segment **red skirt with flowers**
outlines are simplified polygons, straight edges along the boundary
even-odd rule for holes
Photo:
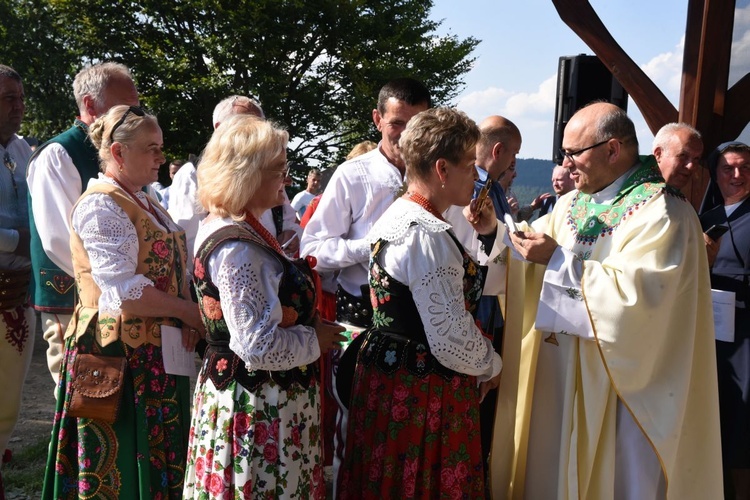
[[[348,435],[339,491],[342,499],[372,498],[381,500],[385,498],[484,498],[484,480],[479,425],[479,402],[476,378],[457,375],[449,380],[434,372],[421,377],[414,375],[402,367],[389,374],[383,372],[377,366],[358,363],[355,375],[350,409]]]

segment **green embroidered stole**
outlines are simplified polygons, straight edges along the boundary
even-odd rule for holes
[[[591,195],[579,192],[574,196],[568,215],[568,224],[576,234],[576,243],[582,244],[593,245],[600,236],[611,235],[616,228],[655,195],[662,191],[672,195],[685,198],[679,191],[666,185],[654,157],[650,156],[640,156],[641,164],[624,183],[612,203],[600,204],[593,201]]]

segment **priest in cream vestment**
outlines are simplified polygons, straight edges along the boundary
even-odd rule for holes
[[[516,420],[514,428],[498,421],[495,428],[496,443],[509,433],[515,435],[515,460],[492,460],[493,474],[511,478],[510,483],[492,484],[495,498],[623,500],[680,499],[721,499],[722,487],[715,352],[708,267],[700,226],[693,208],[678,192],[666,187],[653,157],[639,157],[634,126],[623,110],[606,103],[595,103],[577,112],[567,125],[563,141],[564,167],[569,169],[578,189],[561,198],[549,217],[511,237],[515,250],[528,261],[523,282],[508,286],[512,293],[525,293],[524,309],[507,314],[522,314],[519,363]]]

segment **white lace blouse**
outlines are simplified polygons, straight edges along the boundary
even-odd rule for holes
[[[266,251],[251,244],[235,241],[229,241],[221,244],[209,257],[206,271],[219,291],[222,311],[230,333],[230,349],[242,359],[248,370],[285,370],[309,364],[320,357],[320,350],[315,331],[312,327],[297,325],[284,328],[279,326],[282,320],[282,309],[278,294],[283,268],[280,262]],[[230,218],[202,222],[196,237],[196,250],[213,233],[219,229],[234,223]]]
[[[500,373],[502,366],[500,356],[495,353],[490,340],[482,335],[470,313],[465,309],[463,290],[463,257],[448,231],[452,226],[437,218],[415,203],[398,198],[381,217],[367,237],[372,242],[383,239],[389,242],[380,253],[380,264],[391,276],[409,287],[422,321],[431,352],[440,363],[457,372],[477,376],[479,381],[484,381]]]
[[[108,195],[101,193],[90,194],[79,202],[72,214],[72,229],[81,239],[88,254],[92,269],[92,277],[102,292],[99,301],[99,310],[113,316],[121,315],[122,300],[135,300],[141,298],[143,287],[155,285],[152,281],[141,274],[136,274],[139,250],[136,229],[123,209]],[[180,230],[166,215],[160,221],[149,214],[150,219],[159,227],[171,232]],[[118,185],[113,179],[100,174],[98,178],[90,180],[88,187],[103,183]],[[157,201],[150,198],[145,192],[139,191],[134,194],[145,204],[159,205]],[[164,228],[162,221],[169,226]]]

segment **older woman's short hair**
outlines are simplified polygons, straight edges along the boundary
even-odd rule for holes
[[[253,115],[239,114],[230,117],[215,130],[201,157],[197,170],[198,198],[205,209],[220,217],[231,217],[235,220],[244,220],[246,207],[249,201],[256,193],[260,185],[262,171],[270,169],[279,158],[284,156],[288,140],[288,133],[274,125]]]
[[[112,143],[117,142],[127,145],[132,144],[142,127],[149,125],[159,127],[157,119],[154,115],[145,112],[142,108],[125,105],[118,105],[110,108],[108,112],[97,119],[89,128],[89,136],[92,143],[97,149],[100,160],[102,172],[106,169],[106,164],[112,161],[111,147]]]
[[[427,180],[437,160],[441,158],[453,162],[459,161],[463,155],[475,147],[480,137],[480,132],[477,124],[463,112],[453,108],[439,107],[420,112],[411,119],[401,136],[399,143],[403,159],[406,165],[406,174],[408,178]]]

